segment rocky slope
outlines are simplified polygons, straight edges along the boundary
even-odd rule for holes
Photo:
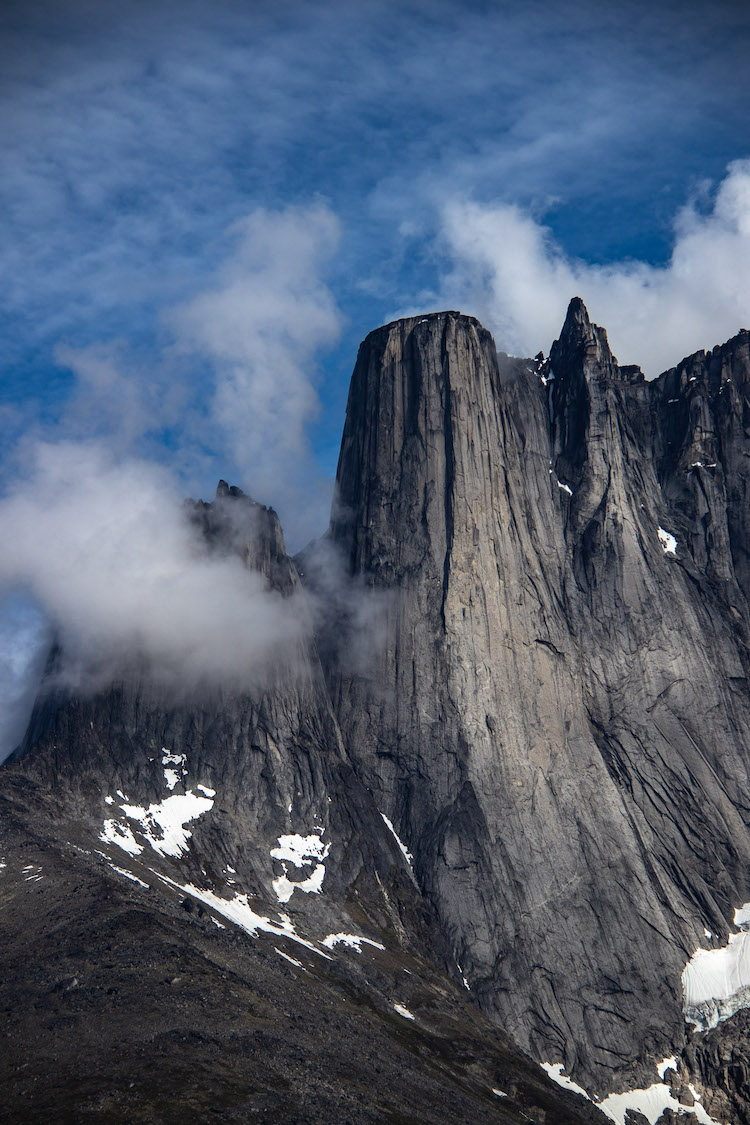
[[[190,508],[196,532],[212,550],[237,552],[281,598],[292,599],[308,625],[250,689],[173,693],[145,666],[132,666],[110,690],[87,699],[43,691],[20,757],[6,768],[0,798],[6,964],[5,997],[15,1022],[6,1086],[16,1121],[44,1116],[55,1097],[73,1120],[201,1120],[210,1113],[272,1121],[627,1121],[741,1122],[749,1119],[744,1051],[750,990],[750,915],[749,766],[747,459],[750,455],[749,335],[689,358],[651,383],[613,358],[605,335],[576,298],[547,361],[499,357],[490,335],[473,318],[450,312],[395,322],[372,333],[361,348],[352,380],[330,531],[302,560],[306,594],[273,514],[222,483],[214,503]],[[63,1076],[80,1039],[94,1061],[79,1068],[80,1097]],[[550,1083],[519,1047],[564,1083],[566,1073],[602,1107]],[[156,1056],[166,1079],[160,1094],[146,1078]]]
[[[237,693],[199,688],[178,695],[141,664],[131,667],[111,689],[84,699],[56,690],[54,656],[21,753],[4,768],[0,807],[0,945],[3,950],[2,996],[9,1034],[3,1057],[2,1121],[173,1122],[212,1120],[312,1123],[381,1121],[594,1122],[602,1117],[576,1095],[562,1091],[476,1010],[466,990],[441,972],[439,932],[401,847],[347,758],[313,642],[304,631],[251,692]],[[197,532],[212,550],[238,552],[280,596],[306,602],[274,514],[221,482],[215,502],[190,507]]]

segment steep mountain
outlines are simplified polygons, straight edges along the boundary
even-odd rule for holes
[[[286,1121],[493,1121],[742,1122],[750,1120],[747,1054],[750,1001],[750,766],[748,468],[750,453],[750,336],[746,333],[647,382],[636,367],[620,365],[577,298],[546,361],[504,357],[478,321],[453,311],[401,320],[374,331],[362,344],[352,379],[329,534],[292,563],[275,515],[222,482],[212,504],[192,503],[191,518],[203,549],[238,554],[299,617],[302,629],[244,690],[194,685],[180,693],[136,660],[110,689],[86,696],[55,688],[55,653],[21,753],[5,767],[0,798],[3,992],[13,1032],[4,1075],[9,1119],[89,1121],[247,1120]]]
[[[330,533],[353,575],[392,592],[380,658],[365,678],[333,659],[328,673],[339,722],[353,762],[415,857],[415,872],[477,1002],[537,1058],[559,1064],[596,1095],[655,1083],[655,1064],[685,1047],[681,973],[697,947],[726,946],[736,909],[748,899],[747,606],[742,589],[745,542],[742,476],[725,497],[721,461],[743,462],[741,410],[748,374],[747,335],[648,384],[634,367],[620,368],[580,301],[575,299],[548,362],[500,366],[491,336],[472,318],[449,313],[397,322],[370,334],[360,351],[352,382],[338,473],[338,502]],[[698,447],[710,469],[684,463]],[[709,474],[705,492],[687,478]],[[710,486],[716,515],[705,517]]]

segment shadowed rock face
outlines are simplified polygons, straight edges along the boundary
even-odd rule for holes
[[[202,879],[209,870],[218,879],[229,863],[238,878],[230,883],[279,906],[273,880],[286,873],[293,882],[309,875],[313,865],[284,864],[271,854],[283,836],[321,833],[322,846],[328,845],[325,880],[342,895],[361,879],[370,884],[388,876],[395,864],[408,898],[416,896],[408,870],[371,797],[351,771],[313,641],[312,624],[285,648],[258,688],[243,692],[196,686],[181,696],[151,680],[143,669],[136,669],[107,691],[82,698],[42,690],[28,729],[25,753],[6,770],[6,785],[18,778],[32,779],[48,792],[49,813],[65,822],[72,806],[96,836],[107,818],[121,820],[122,799],[143,808],[192,792],[200,799],[205,788],[216,796],[209,809],[187,824],[191,836],[177,867],[181,883]],[[202,539],[217,553],[237,553],[282,597],[298,596],[300,615],[307,607],[295,566],[286,553],[277,514],[221,481],[213,503],[190,502],[190,514]],[[316,894],[297,895],[302,909],[320,907]],[[336,924],[324,909],[322,922]],[[176,877],[167,859],[164,873]]]
[[[715,489],[711,516],[672,450],[719,430],[734,466],[750,444],[720,395],[721,370],[748,370],[745,335],[705,360],[701,406],[666,405],[680,379],[691,401],[698,396],[677,368],[649,386],[636,368],[620,368],[580,300],[574,300],[547,364],[517,364],[506,379],[490,336],[474,319],[451,312],[397,322],[372,333],[362,345],[352,381],[330,532],[354,574],[397,593],[387,607],[386,641],[368,677],[353,677],[341,662],[328,671],[336,712],[353,763],[416,856],[416,873],[476,999],[537,1057],[563,1061],[600,1094],[620,1082],[611,1072],[631,1068],[630,1084],[650,1085],[655,1071],[634,1060],[662,1058],[684,1044],[680,972],[708,929],[723,944],[733,912],[748,896],[748,757],[747,626],[742,547],[746,514],[738,481],[733,504]],[[658,529],[677,537],[676,557],[664,551]],[[677,431],[668,411],[677,409],[694,422]],[[696,527],[717,527],[702,550]],[[710,471],[721,479],[719,439]]]

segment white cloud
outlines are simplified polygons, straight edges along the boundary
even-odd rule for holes
[[[0,586],[23,585],[55,625],[65,656],[63,679],[73,687],[101,688],[137,660],[152,669],[156,679],[183,692],[203,683],[246,689],[262,681],[277,657],[288,659],[306,631],[309,618],[296,595],[285,599],[269,589],[261,576],[248,570],[240,557],[209,554],[186,515],[181,495],[165,470],[136,458],[116,460],[102,443],[38,443],[26,480],[17,482],[0,503],[0,520],[7,533],[0,561]],[[250,542],[258,531],[249,510],[242,532]]]
[[[309,456],[305,429],[319,406],[312,378],[317,350],[337,338],[340,313],[320,273],[338,241],[338,219],[322,203],[275,212],[257,210],[231,229],[232,250],[202,293],[163,317],[173,335],[144,365],[122,340],[81,349],[59,346],[55,357],[72,371],[76,382],[57,427],[34,427],[15,451],[16,474],[0,500],[4,544],[0,559],[0,591],[27,590],[59,636],[64,654],[63,678],[71,687],[102,688],[135,660],[146,663],[160,680],[185,692],[202,682],[246,689],[259,683],[281,654],[287,662],[311,625],[303,594],[286,599],[267,589],[263,577],[247,570],[240,557],[209,556],[185,513],[186,478],[196,481],[196,463],[206,477],[206,462],[261,501],[277,504],[299,540],[324,528],[330,496]],[[29,704],[29,684],[38,674],[38,643],[21,620],[0,604],[0,633],[14,658],[12,729],[0,751],[11,749],[18,717]],[[250,506],[231,505],[241,545],[257,533]],[[169,444],[159,444],[164,429],[169,431]]]
[[[597,266],[569,257],[555,242],[549,230],[524,210],[512,204],[485,205],[453,200],[444,208],[442,233],[451,264],[433,301],[444,307],[459,307],[480,317],[495,334],[499,348],[518,354],[534,354],[541,349],[548,351],[562,324],[569,299],[581,295],[593,319],[607,329],[611,345],[622,363],[639,363],[653,377],[691,352],[720,343],[750,323],[750,159],[731,163],[708,213],[692,202],[676,216],[673,252],[665,267],[632,260]]]
[[[341,327],[341,317],[332,294],[320,276],[326,262],[338,248],[339,224],[331,210],[320,203],[308,207],[292,206],[276,212],[258,209],[233,228],[238,248],[203,292],[167,317],[183,352],[209,360],[214,387],[210,409],[229,463],[236,467],[243,485],[259,500],[273,503],[298,530],[308,522],[311,497],[310,483],[317,475],[312,468],[305,429],[318,410],[318,399],[312,378],[317,350],[336,341]],[[308,534],[319,532],[327,515],[315,506],[315,523],[306,527]]]
[[[17,746],[22,738],[50,642],[47,622],[36,606],[27,598],[14,593],[0,599],[0,760]]]

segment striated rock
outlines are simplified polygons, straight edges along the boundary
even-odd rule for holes
[[[750,1121],[750,1066],[748,1048],[750,1044],[750,1010],[746,1009],[736,1013],[732,1018],[705,1033],[694,1037],[685,1051],[684,1060],[693,1088],[698,1087],[701,1092],[701,1100],[708,1112],[718,1120],[745,1125]]]
[[[356,768],[413,852],[418,882],[437,911],[442,934],[478,1002],[539,1059],[564,1062],[568,1073],[596,1093],[653,1082],[653,1062],[684,1042],[680,974],[707,927],[726,936],[733,908],[747,898],[748,693],[745,602],[735,579],[729,596],[691,555],[682,522],[661,485],[660,383],[653,390],[634,368],[619,369],[605,337],[576,298],[547,364],[520,363],[504,374],[490,335],[474,319],[450,312],[396,322],[370,334],[360,350],[350,392],[330,534],[355,576],[397,595],[388,609],[386,641],[368,676],[352,675],[342,659],[327,671],[343,737]],[[664,554],[659,528],[677,537],[677,557]]]
[[[605,1120],[594,1107],[560,1088],[477,1011],[465,989],[441,973],[433,952],[440,944],[433,913],[418,891],[408,860],[346,754],[312,639],[303,634],[258,690],[199,692],[179,698],[137,669],[109,690],[84,699],[42,690],[22,756],[4,768],[0,800],[0,944],[3,950],[2,1003],[9,1016],[8,1044],[2,1060],[2,1120],[207,1120],[326,1123],[403,1119],[438,1123],[539,1121],[572,1125]],[[192,503],[192,519],[212,551],[237,553],[279,593],[306,603],[275,514],[222,483],[212,504]]]

